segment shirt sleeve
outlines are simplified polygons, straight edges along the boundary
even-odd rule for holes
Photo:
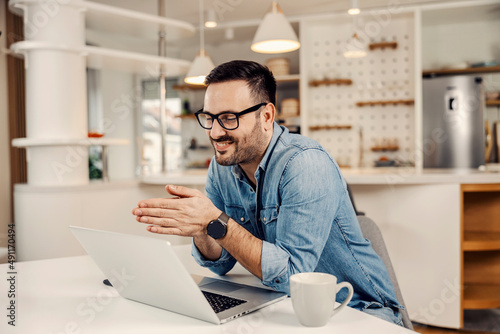
[[[321,255],[328,239],[343,196],[347,196],[345,184],[337,165],[327,153],[319,149],[306,149],[289,160],[284,168],[279,188],[281,201],[276,218],[276,242],[263,241],[261,258],[262,280],[263,284],[272,288],[289,294],[289,277],[295,273],[304,272],[313,272],[317,266]]]
[[[206,259],[196,246],[193,240],[192,247],[192,255],[197,263],[204,267],[208,268],[213,272],[219,275],[224,275],[232,269],[236,263],[236,261],[232,255],[223,248],[220,258],[214,261]],[[215,157],[213,158],[209,168],[205,190],[207,196],[218,209],[224,212],[224,204],[217,187],[217,178]]]

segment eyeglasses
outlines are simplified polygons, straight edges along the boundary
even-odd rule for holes
[[[206,112],[202,109],[194,113],[195,114],[199,123],[203,128],[208,130],[212,129],[214,120],[217,120],[221,127],[227,130],[234,130],[238,128],[239,124],[239,117],[252,112],[259,110],[263,106],[268,104],[266,103],[260,103],[256,105],[244,110],[240,112],[223,112],[216,115]]]

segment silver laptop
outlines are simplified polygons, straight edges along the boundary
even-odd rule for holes
[[[217,324],[223,323],[271,304],[287,297],[284,293],[256,287],[238,284],[219,279],[194,275],[190,275],[177,256],[170,243],[164,240],[85,228],[70,226],[72,232],[112,285],[122,297],[167,310]]]

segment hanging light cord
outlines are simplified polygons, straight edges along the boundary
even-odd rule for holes
[[[200,24],[199,22],[200,38],[200,55],[203,56],[205,55],[205,49],[204,30],[204,17],[203,12],[204,14],[204,7],[203,0],[199,0],[199,18]]]

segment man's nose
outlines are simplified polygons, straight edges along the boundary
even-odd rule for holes
[[[217,120],[215,120],[214,119],[212,128],[210,131],[210,136],[215,139],[220,137],[226,134],[226,130],[221,126]]]

